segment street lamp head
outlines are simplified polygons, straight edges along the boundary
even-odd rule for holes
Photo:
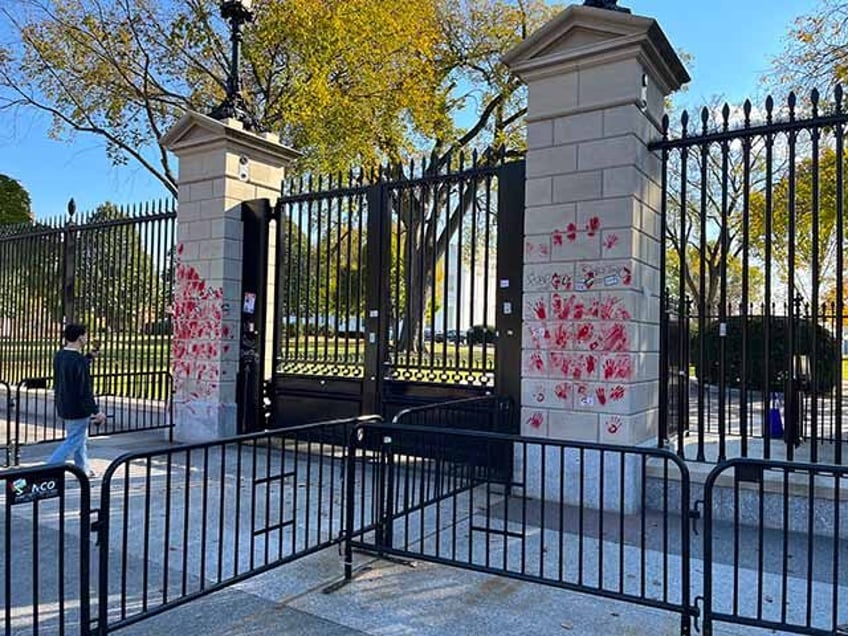
[[[627,13],[631,13],[630,9],[617,6],[617,0],[585,0],[583,4],[584,6]]]
[[[248,22],[252,22],[254,15],[252,9],[252,0],[221,0],[220,7],[221,16],[225,19],[242,24]]]

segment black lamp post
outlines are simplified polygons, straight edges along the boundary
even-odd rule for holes
[[[631,13],[630,9],[617,6],[617,0],[585,0],[583,4],[586,6],[603,9],[627,13]]]
[[[252,0],[222,0],[220,7],[221,16],[230,23],[232,45],[229,74],[227,80],[227,93],[225,98],[216,108],[211,111],[210,116],[220,120],[231,118],[237,119],[243,123],[247,129],[252,130],[256,128],[256,122],[247,110],[245,102],[241,92],[240,69],[240,60],[242,37],[242,29],[245,24],[253,21],[254,15],[251,9]]]

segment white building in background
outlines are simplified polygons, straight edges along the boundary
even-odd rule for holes
[[[478,247],[474,256],[473,269],[470,255],[467,251],[461,262],[459,256],[459,245],[454,242],[449,245],[447,252],[446,293],[445,282],[441,280],[441,289],[437,290],[438,309],[435,313],[435,324],[434,333],[438,334],[444,331],[457,330],[463,334],[474,325],[495,325],[495,303],[497,282],[496,277],[497,267],[495,250],[490,248],[488,263],[485,262],[484,250]],[[425,320],[425,327],[430,328],[429,314]]]

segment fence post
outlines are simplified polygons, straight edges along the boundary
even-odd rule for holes
[[[243,202],[264,199],[276,200],[286,168],[299,154],[280,144],[277,136],[270,133],[256,134],[245,130],[241,122],[231,119],[219,121],[195,112],[189,112],[162,137],[161,144],[179,158],[177,237],[177,261],[175,269],[173,319],[172,359],[175,438],[179,441],[204,441],[234,434],[237,426],[237,382],[243,302],[241,295],[243,229],[241,213]]]
[[[498,336],[495,346],[497,363],[495,384],[498,395],[508,396],[517,404],[521,402],[522,324],[523,279],[522,275],[523,255],[523,241],[516,240],[524,233],[525,215],[525,192],[526,170],[524,162],[509,162],[498,169],[497,274],[495,325]],[[506,428],[497,432],[517,434],[517,419]]]
[[[75,200],[70,198],[67,208],[68,214],[63,233],[63,275],[62,298],[62,311],[65,324],[72,322],[76,319],[75,304],[75,280],[76,258],[76,241],[74,217],[76,210]]]
[[[572,5],[504,56],[504,62],[528,84],[526,191],[524,242],[522,433],[560,439],[633,445],[657,439],[659,378],[661,162],[646,146],[659,135],[665,97],[690,79],[687,72],[655,20],[619,11]]]
[[[391,305],[388,295],[389,291],[387,284],[389,278],[391,220],[385,185],[378,184],[368,188],[366,197],[368,211],[366,257],[367,278],[366,287],[366,332],[364,380],[361,409],[363,415],[382,414],[382,408],[380,390],[383,379],[385,358],[388,342],[389,309]]]

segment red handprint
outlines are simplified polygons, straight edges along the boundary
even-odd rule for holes
[[[533,307],[534,312],[538,320],[546,320],[546,316],[547,312],[544,300],[538,299],[535,303]]]
[[[540,412],[534,412],[528,420],[528,424],[533,428],[540,429],[544,422],[544,414]]]
[[[552,241],[554,246],[563,246],[563,233],[559,230],[555,230],[552,234]]]

